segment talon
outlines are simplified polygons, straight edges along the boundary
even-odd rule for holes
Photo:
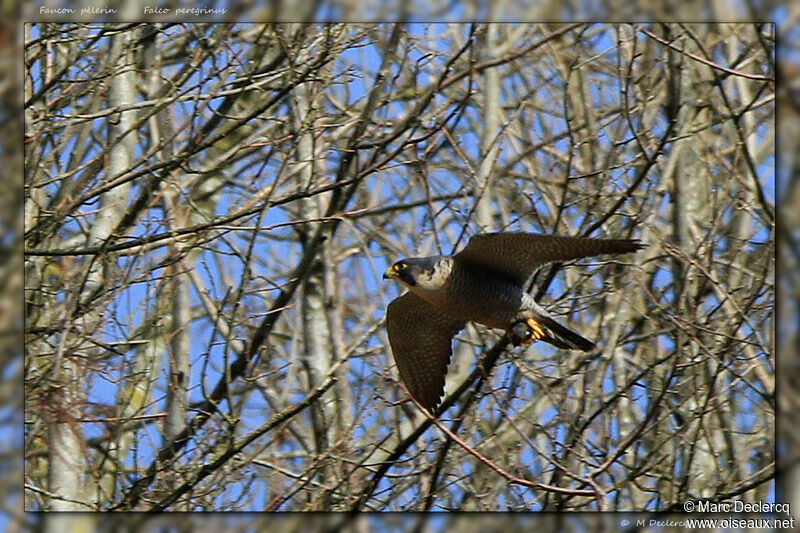
[[[530,332],[530,336],[531,336],[533,340],[540,340],[546,337],[546,335],[540,324],[533,318],[529,318],[526,322]]]
[[[507,332],[507,335],[513,346],[516,347],[531,341],[531,332],[529,326],[524,322],[520,321],[512,325]]]
[[[533,318],[517,322],[512,325],[507,332],[507,336],[515,347],[518,346],[528,344],[536,340],[540,340],[546,338],[546,334],[540,323]]]

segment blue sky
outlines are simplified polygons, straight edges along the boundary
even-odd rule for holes
[[[386,303],[401,292],[395,284],[382,282],[380,275],[385,267],[404,254],[436,253],[434,232],[441,236],[443,252],[450,253],[473,204],[471,198],[453,199],[448,208],[455,215],[445,223],[432,216],[425,206],[401,213],[386,229],[390,234],[410,217],[418,221],[417,227],[425,229],[421,235],[406,235],[391,243],[396,251],[379,242],[362,243],[360,221],[344,224],[336,237],[338,244],[364,247],[371,255],[356,254],[341,262],[341,270],[350,274],[342,283],[345,296],[369,295],[377,302],[371,319],[379,321]],[[192,368],[190,401],[198,401],[221,378],[225,363],[236,357],[209,321],[201,319],[192,322]],[[243,249],[248,234],[231,231],[200,255],[195,270],[212,290],[211,298],[218,302],[236,293],[245,265],[230,251]],[[153,314],[163,268],[148,279],[121,292],[109,311],[111,317],[120,317],[120,324],[110,321],[104,332],[104,342],[125,341],[145,317]],[[382,57],[374,43],[344,52],[333,65],[342,86],[334,93],[344,95],[351,106],[363,99]],[[296,229],[286,226],[262,231],[258,239],[259,252],[265,252],[263,261],[251,265],[254,274],[280,284],[298,259],[301,248],[290,240]],[[227,168],[230,176],[251,176],[250,185],[255,192],[271,185],[273,176],[280,175],[288,158],[278,156],[266,161],[260,152]],[[466,174],[447,167],[438,157],[430,161],[429,188],[433,194],[455,193],[472,186]],[[410,177],[407,167],[399,166],[371,177],[366,185],[379,193],[379,207],[397,203],[395,191],[405,186]],[[122,366],[107,379],[96,373],[90,383],[90,401],[102,405],[115,405],[119,379],[128,371]],[[598,79],[596,83],[589,82],[591,103],[600,109],[618,104],[620,87],[607,79]],[[247,285],[242,303],[260,312],[267,311],[277,292],[268,286],[257,286],[258,277]],[[161,440],[157,429],[146,425],[137,435],[136,463],[140,466],[148,464]],[[427,57],[415,51],[408,59],[421,68],[417,78],[420,90],[432,82],[448,57]],[[358,389],[376,367],[375,358],[357,357],[349,361],[348,376],[363,399],[369,399],[372,392]],[[259,222],[263,228],[295,221],[294,204],[265,210],[263,218],[240,221],[246,226]],[[177,126],[194,116],[196,126],[211,116],[205,102],[199,104],[189,101],[175,107],[173,118]],[[252,394],[244,411],[243,428],[255,428],[271,414],[264,400]],[[167,230],[160,207],[154,206],[132,232],[136,236],[160,233]],[[437,24],[410,25],[409,35],[431,37],[431,49],[436,52],[450,49],[439,37],[447,27]],[[221,194],[215,208],[217,216],[232,212],[251,197],[232,187]],[[464,131],[455,139],[472,161],[478,161],[480,138],[476,132]],[[759,169],[765,194],[774,206],[774,158],[768,159]],[[529,132],[533,140],[565,130],[554,114]],[[148,413],[164,411],[165,364],[163,360],[157,364],[162,368]],[[593,47],[603,56],[616,54],[612,32],[605,32],[594,38]],[[608,170],[607,179],[621,191],[630,180],[632,167]],[[562,88],[555,79],[535,78],[528,80],[544,96]],[[342,153],[331,148],[317,167],[329,177]],[[747,428],[753,424],[746,407],[759,398],[746,390],[738,391],[744,403],[740,423]],[[583,214],[577,205],[567,214],[577,214],[578,227],[568,228],[574,234],[593,221],[593,213]],[[530,220],[519,216],[509,230],[548,231],[552,228],[538,227]],[[556,299],[568,289],[562,277],[556,279],[548,290],[547,302]],[[375,120],[393,120],[404,110],[398,106],[386,106],[376,113]],[[163,250],[150,257],[120,258],[119,264],[142,269],[142,260],[157,261]],[[612,145],[614,136],[601,128],[597,144],[603,151],[623,148]],[[210,91],[214,84],[194,76],[187,84],[199,93]],[[355,316],[348,319],[350,341],[367,329]],[[649,398],[644,392],[648,379],[631,399],[643,411],[647,409]],[[507,360],[496,369],[494,380],[509,379],[514,368]],[[515,156],[508,144],[503,144],[497,163],[501,166]],[[362,350],[381,346],[382,330],[365,340]],[[534,197],[533,206],[546,219],[551,213],[545,200]],[[86,437],[101,436],[104,424],[85,424]],[[557,350],[537,345],[537,359],[547,361]],[[216,59],[221,66],[233,58],[240,50],[221,51]],[[562,164],[555,156],[541,155],[544,167],[558,168]],[[656,288],[671,281],[671,273],[664,268],[656,277]],[[256,483],[249,487],[255,500],[265,499],[264,486]],[[272,119],[283,120],[288,116],[287,105],[275,106]],[[106,118],[95,120],[97,136],[106,136]],[[255,321],[239,327],[236,335],[244,340]],[[615,384],[610,374],[603,381],[604,392],[613,393]],[[65,167],[72,152],[68,143],[58,161]],[[552,144],[557,151],[565,151],[570,141],[566,137]],[[474,109],[467,110],[467,119],[479,124],[482,116]],[[529,464],[535,464],[535,452],[529,449],[521,457]],[[603,288],[602,273],[591,279],[597,291]],[[110,357],[105,363],[110,367],[123,363],[122,357]],[[65,231],[78,231],[78,219],[65,226]],[[201,306],[196,291],[191,291],[192,307]],[[558,413],[553,409],[544,413],[543,424]],[[377,415],[367,412],[363,423],[371,424]],[[757,135],[767,135],[771,124],[763,124]],[[535,387],[530,385],[519,391],[535,396]],[[521,162],[511,168],[520,174],[527,170]],[[622,430],[612,421],[612,433],[618,437]],[[766,230],[754,234],[754,239],[767,239]],[[461,38],[469,32],[468,24],[459,27]],[[285,193],[292,184],[277,188],[276,194]],[[93,202],[82,207],[87,212],[97,208]],[[207,102],[214,109],[220,104],[220,98]],[[669,351],[671,340],[665,336],[663,348]],[[183,32],[182,26],[173,26],[167,32]],[[415,192],[415,199],[425,199],[423,190]],[[45,190],[54,194],[58,182]],[[274,363],[291,364],[277,356]],[[231,484],[229,491],[241,490],[237,484]],[[473,224],[468,227],[470,233],[479,231]],[[225,279],[235,280],[232,287],[225,284]],[[392,364],[387,353],[381,361]],[[541,65],[542,73],[552,66]],[[662,122],[652,132],[657,135]],[[152,163],[142,158],[141,165]]]

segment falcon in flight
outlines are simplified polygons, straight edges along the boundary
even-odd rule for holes
[[[581,238],[524,233],[494,233],[473,236],[463,250],[452,256],[438,256],[402,259],[394,263],[384,274],[384,279],[393,279],[407,288],[408,292],[391,302],[387,309],[387,326],[390,344],[401,378],[414,398],[432,413],[444,392],[445,375],[452,354],[451,339],[470,321],[505,331],[515,347],[538,339],[563,349],[574,349],[588,352],[595,348],[595,344],[560,324],[526,292],[525,286],[537,269],[550,262],[564,261],[599,255],[631,253],[643,248],[638,240]]]

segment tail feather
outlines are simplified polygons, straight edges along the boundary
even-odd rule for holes
[[[549,317],[537,316],[536,320],[548,336],[540,340],[542,340],[562,349],[575,349],[587,352],[591,351],[596,347],[595,343],[588,340],[577,333],[568,329]]]

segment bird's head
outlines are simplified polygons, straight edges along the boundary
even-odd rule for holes
[[[410,288],[415,287],[425,289],[436,288],[436,285],[442,283],[449,272],[449,258],[438,256],[433,257],[413,258],[408,258],[397,261],[384,273],[383,279],[393,279]]]

